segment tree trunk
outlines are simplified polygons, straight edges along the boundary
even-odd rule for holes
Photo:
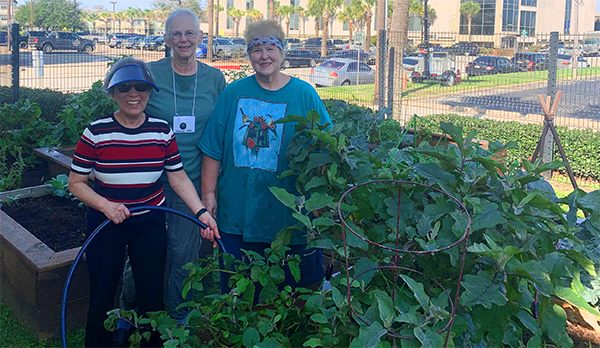
[[[318,18],[315,17],[315,27],[314,25],[315,33],[315,37],[319,37],[319,23]]]
[[[213,29],[213,25],[209,22],[208,29],[207,51],[207,58],[209,62],[212,62],[213,58],[213,36],[214,34]],[[207,18],[209,18],[209,20],[214,18],[214,1],[212,0],[208,0],[207,12]]]
[[[471,29],[471,24],[472,20],[471,16],[466,17],[468,18],[468,41],[471,42],[472,42]]]
[[[352,21],[350,21],[348,22],[349,26],[349,42],[352,42],[353,40],[354,25]]]
[[[238,37],[239,35],[239,29],[240,19],[239,19],[235,21],[235,36]]]
[[[216,5],[215,24],[215,33],[217,36],[218,38],[219,34],[219,26],[220,8],[220,1],[218,0],[216,0]]]
[[[329,23],[329,13],[324,13],[323,17],[323,21],[324,27],[322,33],[321,55],[322,57],[326,55],[327,55],[327,43],[329,28],[328,29]]]
[[[385,49],[386,43],[380,41],[379,33],[385,31],[387,28],[387,24],[385,21],[387,9],[385,5],[385,1],[379,0],[377,3],[377,28],[378,38],[376,44],[377,48],[376,65],[375,67],[376,75],[374,87],[374,99],[375,105],[378,105],[381,109],[385,104],[385,64],[380,64],[380,60],[382,62],[385,60],[381,56]]]
[[[268,19],[274,19],[274,0],[268,0],[268,7],[269,7],[268,11],[269,11],[268,15]]]
[[[394,118],[404,124],[408,121],[402,119],[402,91],[403,69],[402,61],[404,48],[406,44],[407,38],[409,11],[409,0],[396,0],[391,23],[392,28],[390,32],[390,48],[393,48],[393,57],[394,65],[389,67],[389,69],[393,69],[393,95],[392,113]],[[390,50],[390,57],[392,54],[392,50]]]
[[[369,10],[366,15],[366,33],[364,45],[364,52],[369,54],[370,50],[370,44],[371,28],[372,14],[371,10]]]
[[[290,18],[288,17],[287,16],[285,20],[286,28],[286,32],[285,36],[288,37],[289,35],[290,22]]]

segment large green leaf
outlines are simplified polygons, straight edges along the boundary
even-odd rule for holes
[[[401,274],[400,276],[409,287],[412,291],[415,297],[421,306],[427,311],[429,311],[430,304],[430,300],[429,296],[425,292],[423,284],[416,281],[406,275]]]
[[[379,322],[375,322],[369,326],[361,326],[359,330],[359,335],[354,339],[350,342],[349,348],[376,348],[380,346],[381,342],[381,337],[386,334],[387,330],[385,330]]]
[[[438,348],[444,346],[444,339],[441,335],[434,331],[428,329],[427,328],[425,332],[421,327],[418,327],[413,330],[414,334],[421,344],[421,347],[426,348]]]
[[[333,197],[329,196],[330,195],[322,194],[317,192],[312,194],[310,198],[305,202],[305,207],[307,211],[314,211],[326,207],[334,206],[333,201],[334,203]]]
[[[269,189],[276,198],[283,204],[287,207],[295,211],[297,208],[296,201],[296,197],[285,190],[285,189],[277,187],[269,187]]]
[[[463,293],[461,295],[461,305],[468,307],[471,307],[479,304],[487,308],[491,308],[492,304],[495,304],[501,306],[505,304],[507,300],[505,293],[505,289],[502,283],[502,276],[490,274],[484,271],[480,271],[475,275],[466,274],[461,284],[464,289]]]
[[[243,343],[245,347],[250,348],[254,347],[260,340],[260,336],[258,331],[254,328],[252,327],[248,327],[243,334]]]
[[[497,225],[506,223],[506,220],[497,205],[492,203],[482,205],[483,212],[479,214],[472,216],[472,220],[471,229],[473,232],[481,230],[487,228],[491,228]]]
[[[456,184],[456,178],[452,175],[441,169],[439,165],[435,163],[418,163],[412,167],[413,172],[418,175],[430,181],[431,183],[435,184],[439,182],[443,182],[451,184]]]
[[[600,211],[600,190],[596,190],[586,194],[585,196],[578,199],[577,201],[582,207],[596,212]]]

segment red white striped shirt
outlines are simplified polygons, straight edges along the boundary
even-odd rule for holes
[[[112,114],[92,122],[84,131],[81,138],[76,147],[70,171],[83,175],[88,175],[93,172],[95,180],[94,191],[113,202],[125,204],[130,208],[137,206],[148,205],[158,206],[163,204],[165,199],[160,178],[164,170],[173,172],[183,170],[183,165],[174,135],[166,121],[147,115],[144,123],[136,129],[127,128],[118,123]]]

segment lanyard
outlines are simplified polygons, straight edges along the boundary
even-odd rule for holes
[[[174,99],[174,103],[175,115],[179,117],[179,113],[177,111],[177,95],[176,88],[175,73],[173,67],[172,68],[172,79],[173,83]],[[195,106],[196,98],[197,84],[199,67],[198,65],[195,75],[194,87],[194,91],[192,105],[192,116],[195,116]]]

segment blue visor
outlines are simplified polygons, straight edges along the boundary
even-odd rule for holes
[[[149,71],[138,65],[134,64],[127,64],[117,69],[114,73],[106,90],[108,90],[119,84],[127,82],[135,81],[144,82],[150,84],[157,91],[159,90],[155,83],[153,78]]]

